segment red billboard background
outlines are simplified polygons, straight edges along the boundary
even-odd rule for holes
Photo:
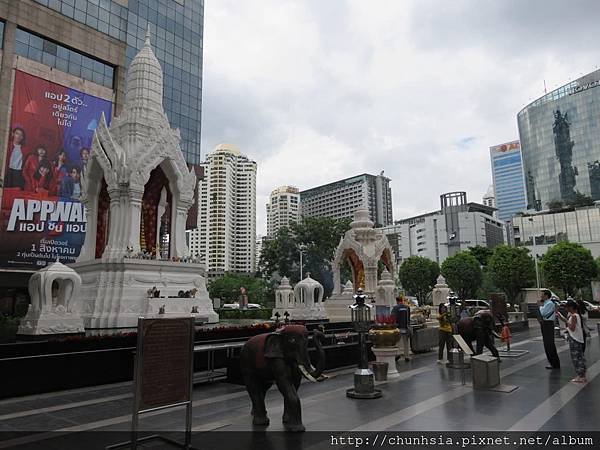
[[[110,122],[112,107],[111,102],[16,70],[11,119],[11,131],[8,144],[5,168],[4,187],[0,212],[0,230],[2,241],[0,248],[0,264],[4,266],[37,269],[57,259],[64,263],[74,262],[80,251],[85,237],[86,222],[84,209],[79,200],[81,192],[80,176],[88,161],[93,134],[102,113]]]

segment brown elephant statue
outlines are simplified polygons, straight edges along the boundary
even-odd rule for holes
[[[241,350],[240,359],[242,373],[245,385],[252,403],[253,426],[268,426],[269,422],[265,405],[265,397],[269,388],[275,383],[284,398],[284,411],[282,420],[286,431],[300,432],[305,430],[301,416],[301,403],[297,392],[303,376],[307,379],[314,382],[323,380],[322,372],[325,366],[325,357],[321,341],[324,335],[318,331],[313,332],[313,340],[318,353],[316,368],[312,366],[309,356],[308,348],[309,336],[307,329],[302,325],[286,325],[274,332],[255,336],[249,339]]]
[[[480,310],[472,317],[466,317],[461,319],[458,323],[458,332],[467,343],[476,356],[482,354],[484,346],[489,349],[493,356],[498,358],[499,354],[494,344],[494,337],[501,338],[495,330],[495,321],[492,313],[488,310]],[[472,343],[475,339],[477,346],[474,351]]]

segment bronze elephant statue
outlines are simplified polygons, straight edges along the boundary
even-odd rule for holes
[[[265,397],[269,388],[275,383],[284,398],[284,411],[282,420],[286,430],[300,432],[305,430],[301,416],[301,403],[297,392],[303,376],[312,382],[324,380],[322,374],[325,364],[325,357],[321,342],[323,335],[320,331],[313,332],[313,340],[318,353],[316,368],[312,366],[309,356],[308,347],[309,335],[306,328],[302,325],[287,325],[274,332],[255,336],[249,339],[241,350],[240,361],[244,382],[252,403],[253,426],[268,426],[269,422],[265,405]]]
[[[480,310],[472,317],[461,318],[458,324],[458,332],[467,343],[475,355],[482,354],[484,346],[489,349],[494,357],[499,357],[499,354],[494,344],[494,337],[501,338],[495,330],[495,320],[492,314],[489,310]],[[473,340],[477,342],[477,346],[474,351],[472,344]]]

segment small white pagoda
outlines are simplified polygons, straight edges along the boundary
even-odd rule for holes
[[[76,300],[79,294],[81,280],[78,274],[72,269],[57,261],[32,274],[28,283],[28,289],[31,300],[27,313],[21,320],[17,333],[21,335],[47,335],[85,333],[84,325],[78,311]]]
[[[207,293],[205,281],[205,267],[198,263],[198,255],[190,255],[185,239],[186,218],[193,202],[196,174],[188,168],[180,147],[180,132],[171,128],[163,108],[163,76],[161,67],[151,48],[149,31],[144,45],[128,68],[124,108],[109,128],[103,115],[94,135],[89,163],[82,177],[82,199],[87,211],[87,233],[81,253],[73,267],[81,276],[82,315],[86,328],[136,327],[138,316],[152,314],[163,308],[165,314],[184,314],[183,308],[210,322],[219,321]],[[184,299],[178,298],[181,291],[192,293]]]
[[[307,273],[306,277],[292,288],[287,277],[283,277],[279,286],[275,292],[275,307],[273,310],[273,318],[278,312],[280,317],[284,318],[286,311],[290,320],[323,320],[327,319],[327,314],[325,310],[323,301],[324,289],[320,283],[310,277],[310,273]]]

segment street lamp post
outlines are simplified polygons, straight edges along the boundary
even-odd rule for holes
[[[529,217],[528,219],[532,226],[532,231],[533,251],[534,261],[536,277],[536,285],[538,292],[538,297],[540,294],[540,279],[538,266],[537,255],[536,238],[534,226],[533,222],[534,222],[533,218]]]
[[[308,247],[304,244],[300,244],[298,247],[299,254],[300,258],[300,281],[304,280],[303,279],[303,255],[307,248]]]
[[[359,351],[360,357],[358,367],[354,374],[354,387],[347,390],[346,395],[351,398],[366,399],[378,398],[382,396],[381,390],[374,387],[374,377],[373,373],[368,367],[368,359],[366,343],[366,335],[372,325],[371,318],[371,310],[373,307],[365,302],[367,297],[359,287],[356,296],[354,294],[355,304],[350,306],[351,314],[351,318],[355,331],[357,331],[359,339]]]

